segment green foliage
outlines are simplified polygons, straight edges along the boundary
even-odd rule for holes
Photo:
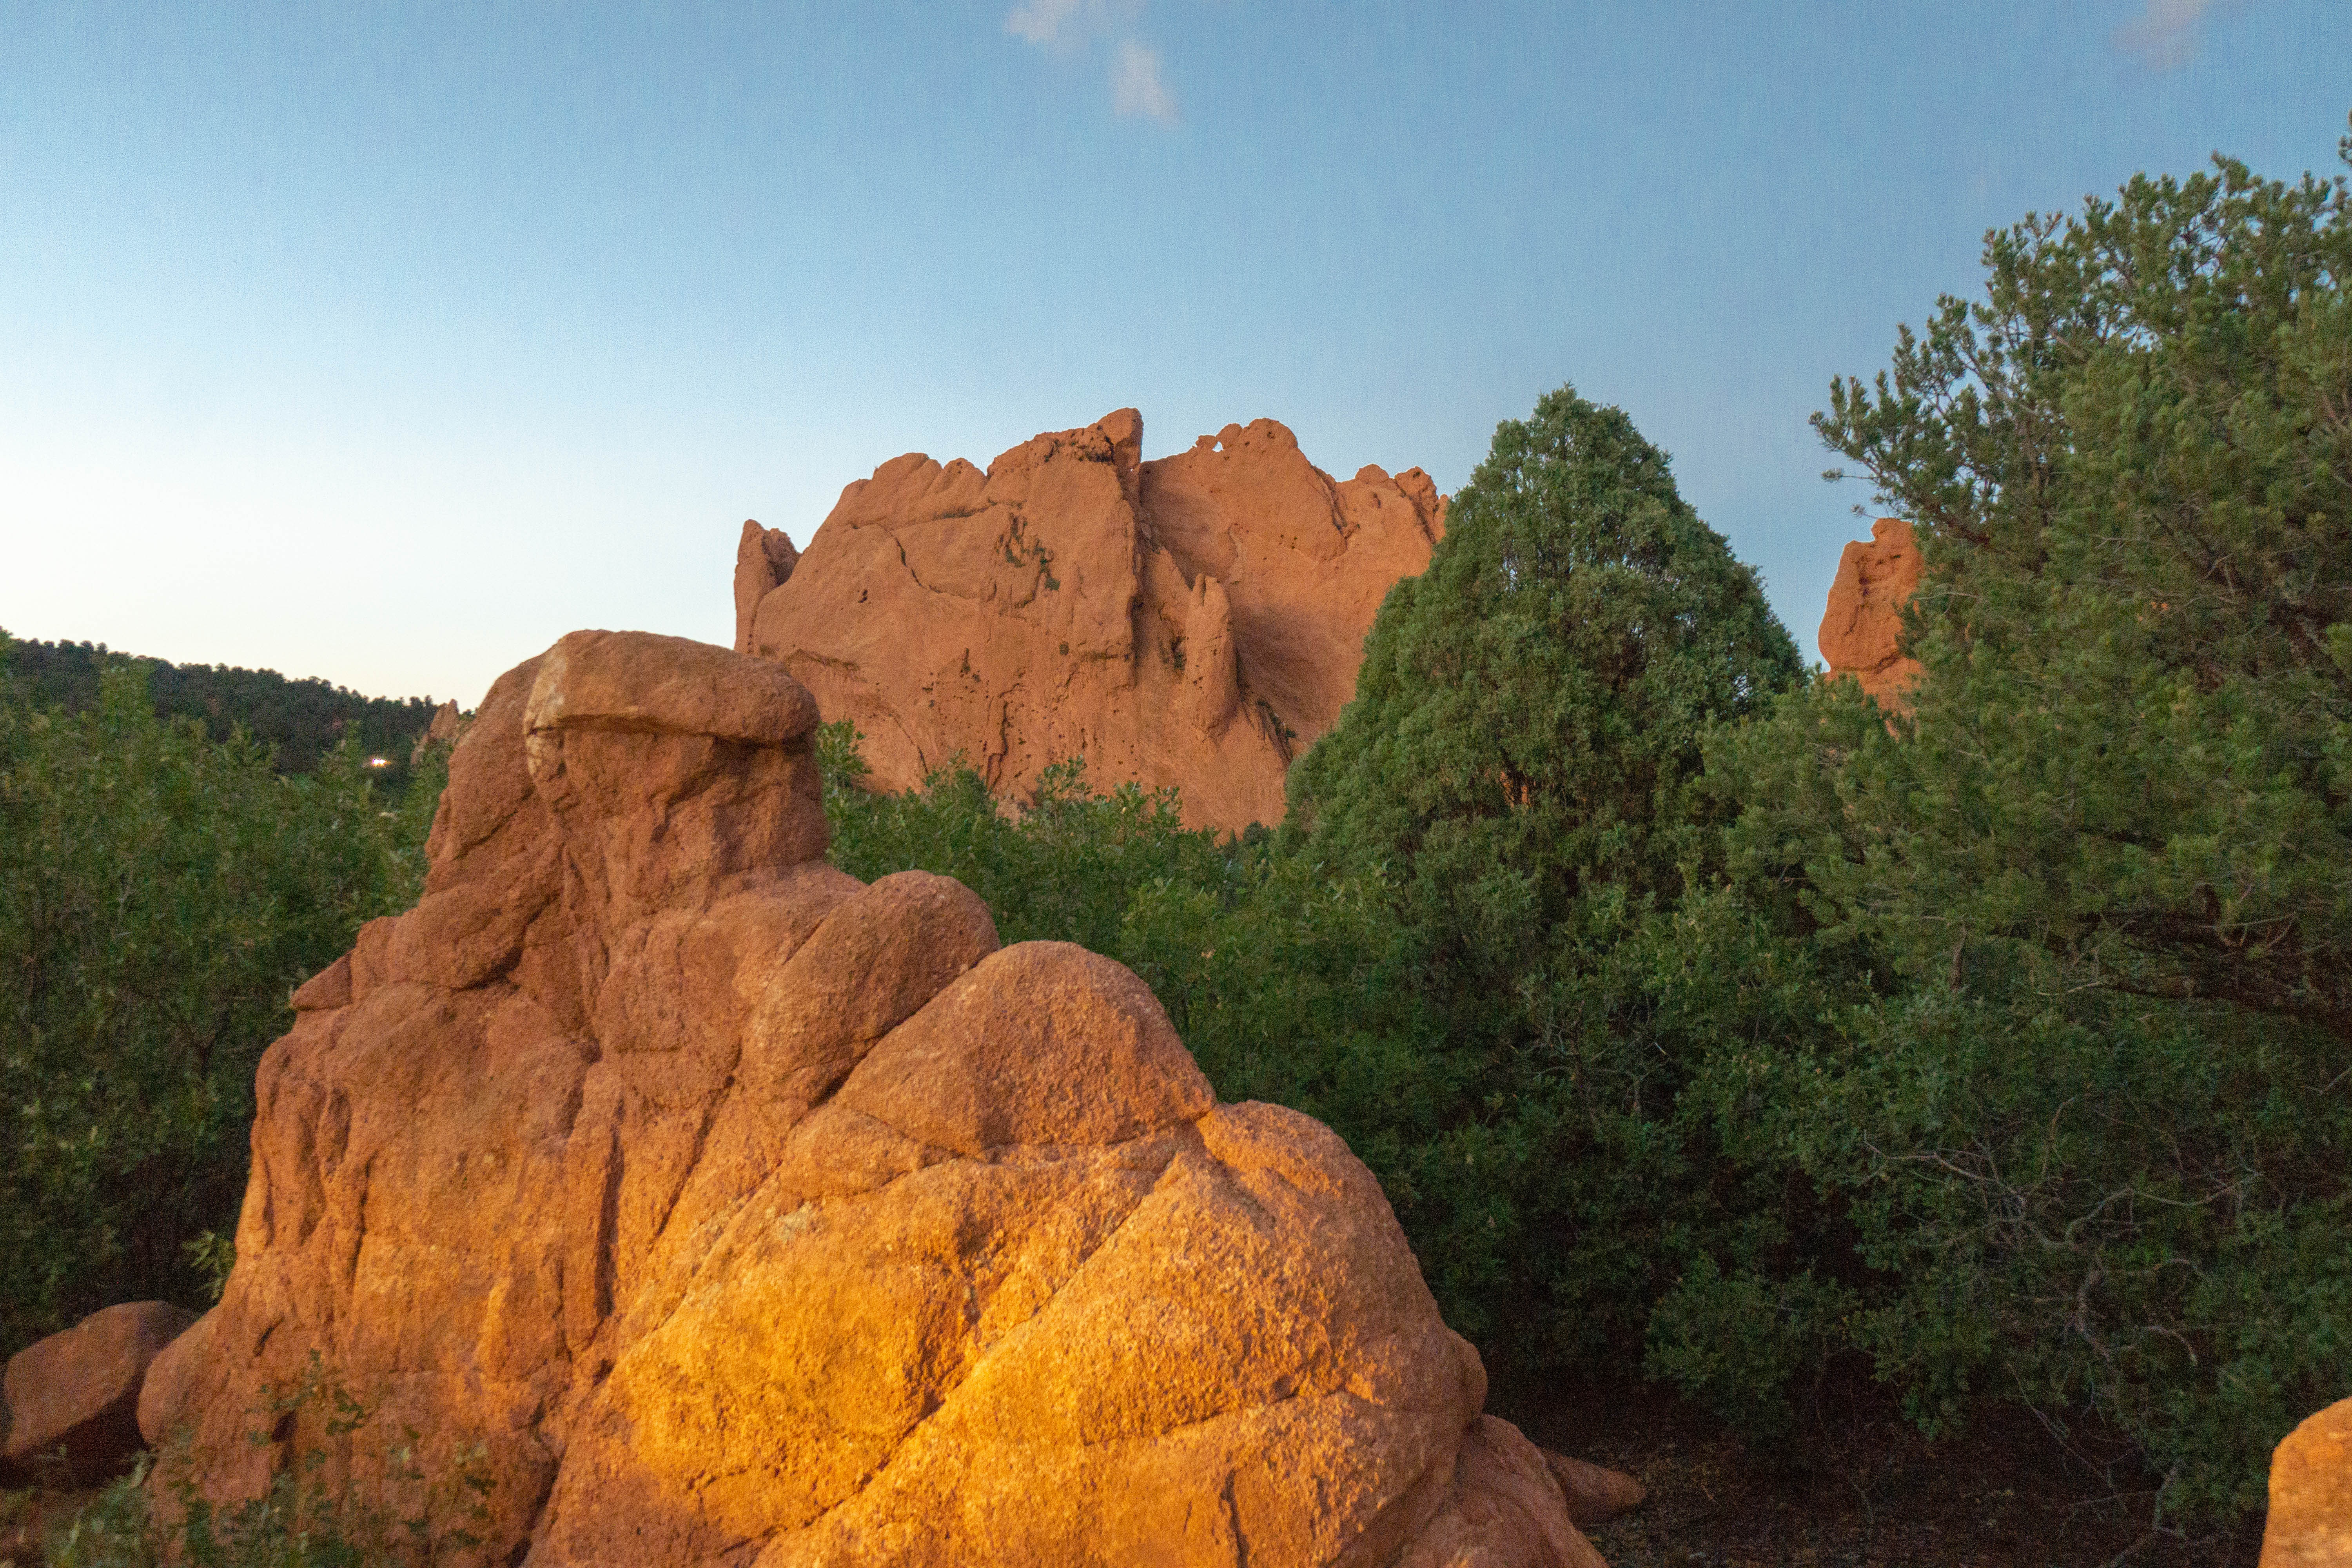
[[[394,836],[400,818],[383,816],[355,743],[348,741],[305,777],[275,773],[264,748],[239,734],[216,743],[190,723],[157,720],[137,665],[107,668],[97,704],[77,713],[37,708],[16,693],[0,693],[0,1350],[13,1349],[110,1301],[142,1299],[205,1300],[204,1268],[184,1249],[193,1237],[232,1229],[244,1184],[254,1070],[262,1048],[289,1024],[288,991],[348,947],[358,925],[413,895],[412,862]]]
[[[1925,816],[1969,826],[1913,841],[1871,826],[1895,901],[1883,913],[1907,931],[1947,910],[1942,949],[1981,932],[2024,942],[2041,984],[2088,984],[2158,998],[2207,998],[2311,1023],[2352,1044],[2352,887],[2340,873],[2352,842],[2352,202],[2340,184],[2283,185],[2221,159],[2214,173],[2181,183],[2141,177],[2074,219],[2034,218],[1989,240],[1987,301],[1946,300],[1924,342],[1905,338],[1876,393],[1840,382],[1822,432],[1923,524],[1930,576],[1914,640],[1937,678],[1920,700],[1918,737],[1899,766],[1931,794],[1908,799]]]
[[[1903,333],[1890,375],[1836,385],[1821,432],[1920,525],[1927,575],[1907,630],[1925,671],[1912,717],[1891,722],[1844,684],[1813,689],[1722,747],[1719,770],[1748,803],[1735,838],[1739,874],[1821,947],[1869,954],[1900,977],[1900,995],[1789,1040],[1759,1069],[1759,1121],[1821,1183],[1844,1195],[1874,1280],[1855,1336],[1930,1425],[1959,1415],[1977,1394],[2022,1397],[2060,1422],[2089,1410],[2143,1445],[2175,1509],[2258,1505],[2268,1449],[2298,1416],[2337,1395],[2352,1306],[2352,205],[2340,183],[2277,184],[2221,159],[2210,175],[2139,179],[2074,218],[2036,217],[1988,239],[1986,299],[1944,301],[1923,339]]]
[[[284,1433],[310,1432],[317,1440],[289,1462],[275,1465],[263,1492],[224,1505],[203,1495],[184,1438],[152,1470],[147,1458],[75,1520],[47,1554],[50,1568],[159,1568],[165,1563],[201,1568],[366,1568],[394,1562],[427,1568],[467,1560],[478,1550],[493,1479],[478,1443],[454,1455],[446,1470],[428,1472],[419,1460],[418,1435],[409,1427],[383,1453],[354,1454],[353,1437],[368,1426],[373,1414],[314,1353],[302,1376],[288,1386],[268,1389],[247,1436],[257,1447],[273,1447]]]
[[[1223,864],[1213,833],[1183,829],[1174,791],[1147,793],[1129,783],[1103,796],[1087,790],[1082,758],[1055,763],[1044,772],[1031,804],[1002,807],[978,774],[968,768],[941,769],[918,792],[888,796],[867,792],[853,728],[844,723],[824,726],[818,740],[835,863],[865,880],[911,868],[955,876],[987,902],[1004,942],[1040,939],[1072,941],[1105,952],[1117,952],[1120,924],[1133,893],[1152,879],[1215,880]]]
[[[347,741],[387,764],[374,772],[379,787],[395,795],[408,785],[411,749],[431,721],[436,704],[428,698],[369,698],[316,678],[290,679],[277,672],[225,666],[183,665],[143,658],[134,659],[148,668],[148,689],[157,718],[194,721],[217,742],[226,742],[236,729],[269,748],[280,772],[309,773]],[[99,702],[103,668],[131,658],[97,644],[30,641],[16,643],[12,664],[23,695],[35,705],[80,712]]]
[[[1450,1321],[1507,1360],[1545,1368],[1638,1357],[1655,1300],[1700,1257],[1757,1268],[1789,1238],[1779,1197],[1718,1160],[1706,1118],[1683,1110],[1683,1091],[1712,1041],[1680,1026],[1670,993],[1679,972],[1684,898],[1716,875],[1724,805],[1699,787],[1705,736],[1800,680],[1802,668],[1751,574],[1677,496],[1663,457],[1614,409],[1596,407],[1564,387],[1497,431],[1491,454],[1452,505],[1447,533],[1424,574],[1394,589],[1368,638],[1354,703],[1292,772],[1292,835],[1302,853],[1369,880],[1387,905],[1402,965],[1384,989],[1415,1000],[1384,1014],[1392,1047],[1331,1056],[1328,1093],[1360,1074],[1372,1080],[1344,1094],[1365,1116],[1334,1121],[1360,1147],[1394,1152],[1381,1174]],[[1405,1057],[1416,1059],[1409,1098],[1382,1089]]]
[[[183,1250],[200,1282],[204,1297],[209,1301],[217,1302],[225,1293],[226,1286],[236,1262],[236,1249],[233,1237],[215,1230],[206,1230],[184,1244]]]

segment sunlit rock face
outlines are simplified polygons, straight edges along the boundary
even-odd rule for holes
[[[324,1451],[329,1484],[365,1486],[404,1426],[420,1433],[423,1467],[445,1475],[476,1444],[491,1481],[482,1560],[551,1564],[1595,1564],[1538,1450],[1482,1410],[1485,1378],[1475,1351],[1444,1326],[1378,1184],[1329,1131],[1277,1107],[1219,1104],[1148,989],[1119,964],[1064,943],[999,946],[988,910],[956,881],[909,871],[866,886],[826,865],[809,695],[782,664],[667,637],[583,631],[499,680],[455,752],[420,905],[364,929],[352,952],[297,994],[298,1023],[265,1057],[236,1265],[221,1304],[156,1361],[139,1410],[150,1436],[190,1426],[202,1485],[219,1497],[251,1492],[287,1455]],[[315,1352],[374,1413],[359,1433],[332,1437],[314,1407],[247,1443],[268,1387],[298,1380]]]
[[[2259,1568],[2352,1568],[2352,1398],[2327,1406],[2301,1422],[2275,1448],[2268,1480],[2268,1508]]]
[[[1127,408],[1085,428],[1041,435],[980,468],[908,453],[848,486],[802,555],[780,573],[780,536],[743,537],[736,576],[740,647],[782,663],[812,689],[826,719],[856,724],[877,786],[902,791],[960,757],[1002,795],[1024,796],[1052,762],[1084,755],[1093,783],[1178,787],[1187,824],[1232,829],[1281,819],[1287,763],[1332,725],[1352,693],[1366,632],[1391,586],[1422,571],[1444,527],[1445,500],[1418,468],[1392,476],[1374,466],[1339,482],[1307,460],[1289,429],[1269,419],[1231,426],[1166,459],[1141,461],[1141,416]]]
[[[1900,653],[1903,612],[1921,583],[1921,559],[1910,522],[1891,517],[1874,521],[1872,541],[1848,542],[1843,551],[1816,641],[1832,676],[1851,676],[1885,708],[1907,710],[1906,689],[1922,671],[1919,662]]]

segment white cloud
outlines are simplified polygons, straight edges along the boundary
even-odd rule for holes
[[[1096,9],[1085,0],[1024,0],[1007,15],[1005,29],[1039,47],[1051,47],[1070,40],[1088,18],[1087,13]]]
[[[1173,123],[1177,117],[1175,99],[1162,78],[1160,58],[1158,52],[1130,38],[1120,43],[1110,74],[1115,110],[1118,114],[1147,117],[1164,123]]]
[[[2116,46],[2154,70],[2167,70],[2185,65],[2198,52],[2200,23],[2215,5],[2215,0],[2146,0],[2145,13],[2116,29],[2112,38]]]
[[[1109,77],[1115,113],[1172,124],[1178,118],[1175,98],[1164,79],[1160,54],[1131,36],[1141,19],[1147,0],[1020,0],[1005,16],[1004,30],[1034,46],[1065,55],[1084,51],[1089,54],[1097,39],[1119,37],[1110,61]]]

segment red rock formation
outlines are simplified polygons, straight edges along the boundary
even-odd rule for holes
[[[2352,1398],[2330,1405],[2303,1421],[2275,1449],[2269,1478],[2269,1508],[2258,1568],[2352,1568]]]
[[[800,554],[784,531],[762,529],[755,520],[746,520],[740,541],[733,585],[736,616],[735,650],[749,652],[752,619],[761,599],[791,577]]]
[[[142,1442],[134,1413],[152,1361],[195,1320],[195,1314],[166,1302],[151,1301],[113,1305],[90,1315],[71,1328],[40,1340],[10,1358],[0,1380],[0,1470],[33,1477],[46,1458],[62,1449],[67,1479],[71,1485],[90,1486],[127,1468]]]
[[[1339,483],[1307,461],[1290,431],[1269,419],[1232,426],[1167,459],[1140,461],[1141,417],[1129,408],[1083,429],[1042,435],[980,468],[909,453],[847,487],[788,580],[759,600],[748,650],[781,661],[812,689],[826,718],[856,722],[877,787],[905,790],[960,755],[1002,794],[1026,795],[1050,763],[1082,753],[1097,786],[1128,781],[1181,789],[1186,822],[1231,829],[1281,819],[1288,761],[1330,726],[1352,694],[1365,632],[1391,584],[1422,570],[1443,531],[1445,502],[1419,468],[1392,477],[1372,466]]]
[[[454,700],[447,700],[436,709],[425,731],[419,735],[412,750],[412,766],[420,765],[432,746],[454,744],[461,730],[462,717]]]
[[[1638,1507],[1647,1495],[1640,1481],[1627,1473],[1547,1450],[1538,1450],[1562,1490],[1570,1520],[1580,1528],[1602,1522]]]
[[[1920,583],[1921,561],[1910,522],[1892,518],[1875,521],[1871,542],[1850,542],[1844,549],[1816,640],[1832,676],[1851,675],[1885,707],[1900,711],[1909,708],[1902,693],[1922,670],[1918,661],[1900,654],[1901,615]]]
[[[297,1424],[279,1445],[328,1453],[327,1480],[367,1489],[369,1437],[415,1426],[428,1469],[478,1443],[493,1479],[484,1560],[569,1563],[1214,1564],[1596,1565],[1538,1449],[1481,1409],[1486,1381],[1475,1351],[1444,1326],[1378,1184],[1328,1130],[1285,1109],[1218,1103],[1150,992],[1119,964],[1063,943],[999,946],[988,911],[958,882],[911,871],[864,886],[825,864],[809,695],[778,665],[667,637],[576,632],[496,684],[455,753],[419,906],[364,928],[353,951],[296,994],[297,1023],[260,1066],[252,1172],[224,1300],[155,1363],[139,1414],[151,1436],[190,1424],[216,1496],[257,1489],[270,1457],[242,1441],[257,1400],[320,1353],[377,1413],[349,1445]]]

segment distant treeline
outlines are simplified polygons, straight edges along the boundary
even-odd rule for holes
[[[309,773],[348,733],[356,732],[369,754],[388,760],[379,777],[394,789],[404,784],[416,738],[427,728],[436,705],[431,697],[371,698],[314,678],[289,679],[274,670],[189,664],[113,652],[101,643],[16,641],[5,661],[19,692],[36,705],[80,713],[97,703],[100,668],[109,658],[136,658],[149,668],[148,688],[157,717],[196,720],[215,742],[226,740],[235,727],[274,750],[276,769],[282,773]]]

